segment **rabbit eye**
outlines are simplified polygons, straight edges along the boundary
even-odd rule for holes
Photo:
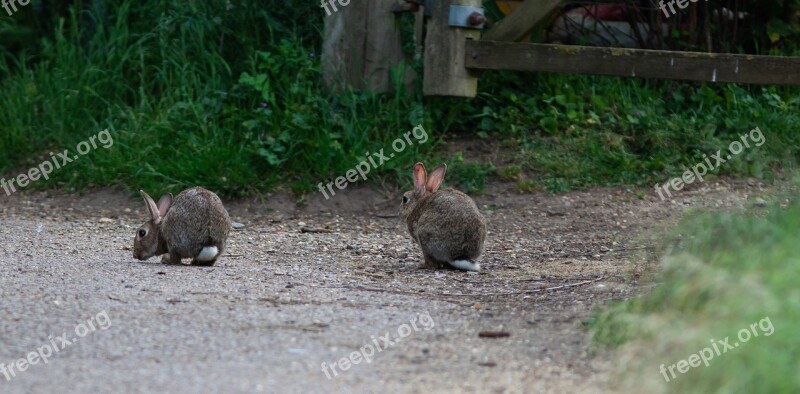
[[[407,196],[403,196],[403,204],[407,204],[409,202],[409,198]]]
[[[140,238],[145,236],[147,233],[148,232],[144,229],[140,229],[138,233],[138,234]]]

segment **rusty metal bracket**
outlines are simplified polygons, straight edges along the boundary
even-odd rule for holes
[[[484,9],[480,7],[475,7],[459,5],[450,5],[448,22],[450,27],[460,27],[474,29],[482,29],[486,20],[484,13]]]

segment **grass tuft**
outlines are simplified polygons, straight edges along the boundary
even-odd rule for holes
[[[595,342],[602,347],[618,348],[622,388],[632,391],[705,393],[722,392],[766,392],[787,393],[800,391],[800,378],[797,374],[795,361],[800,354],[800,344],[796,339],[800,332],[800,292],[797,287],[800,275],[800,204],[796,201],[784,208],[778,203],[741,213],[701,214],[685,220],[670,238],[671,250],[662,261],[663,269],[657,287],[642,297],[617,304],[597,315],[592,323]],[[660,371],[660,366],[670,367],[711,346],[711,338],[721,348],[707,366],[701,364],[673,377],[667,371],[668,383]],[[740,344],[724,352],[725,347],[718,343],[727,337],[730,345]]]

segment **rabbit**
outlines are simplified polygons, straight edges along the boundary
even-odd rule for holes
[[[406,222],[409,233],[422,250],[426,267],[437,267],[446,263],[455,268],[468,271],[480,271],[480,264],[476,261],[483,251],[487,230],[486,221],[473,200],[462,192],[452,189],[438,190],[443,181],[447,166],[443,164],[432,171],[429,177],[422,162],[413,166],[413,175],[414,190],[404,193],[400,210],[400,216]]]
[[[162,262],[168,264],[180,264],[182,258],[192,258],[191,265],[212,266],[223,252],[232,224],[230,218],[219,197],[210,191],[200,186],[182,191],[174,200],[172,194],[163,195],[157,203],[144,191],[140,190],[150,214],[151,219],[138,228],[134,240],[133,257],[140,260],[146,260],[153,256],[163,255]]]

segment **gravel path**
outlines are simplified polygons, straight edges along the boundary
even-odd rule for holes
[[[133,260],[130,249],[134,230],[145,218],[143,203],[127,194],[109,190],[51,198],[40,192],[0,200],[0,364],[0,393],[91,392],[251,393],[259,392],[569,392],[597,390],[607,378],[611,363],[600,356],[590,357],[590,340],[584,323],[595,308],[611,300],[631,297],[641,274],[652,268],[647,235],[674,223],[684,209],[701,206],[740,207],[753,191],[710,188],[680,201],[662,202],[650,196],[640,199],[632,191],[607,189],[556,195],[519,195],[496,187],[477,200],[489,219],[490,231],[480,274],[418,268],[419,254],[393,214],[395,202],[362,188],[324,203],[315,200],[303,208],[295,207],[291,196],[269,196],[265,201],[228,202],[232,218],[246,226],[232,233],[226,255],[213,267],[171,266]],[[34,352],[29,366],[18,360]],[[48,348],[59,348],[46,359]]]

